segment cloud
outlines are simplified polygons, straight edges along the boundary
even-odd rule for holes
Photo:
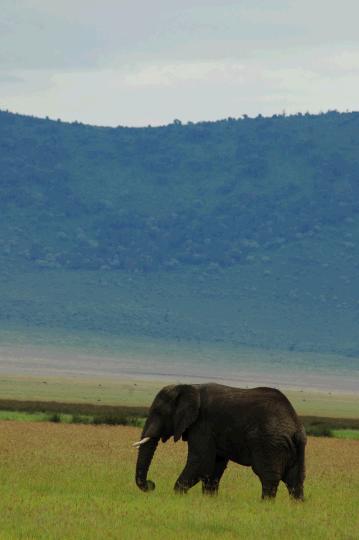
[[[335,55],[332,60],[332,65],[341,70],[346,71],[359,71],[359,48],[355,50],[343,51]]]
[[[289,112],[356,108],[359,91],[359,39],[357,29],[359,4],[353,0],[343,0],[338,4],[325,0],[296,2],[292,0],[244,0],[240,2],[229,0],[156,0],[149,2],[84,0],[53,2],[46,0],[2,0],[0,27],[0,106],[19,112],[106,125],[139,125],[168,123],[177,117],[183,120],[208,120],[244,114],[272,114],[285,109]]]
[[[194,81],[201,82],[205,81],[214,83],[221,82],[233,83],[242,81],[244,73],[244,66],[238,63],[227,61],[222,61],[184,62],[179,62],[170,64],[156,65],[150,65],[131,70],[124,75],[123,80],[126,85],[143,87],[150,86],[174,86],[179,83],[194,82]]]
[[[0,88],[0,99],[5,108],[31,114],[67,120],[76,120],[99,125],[156,125],[170,123],[175,117],[185,121],[213,120],[230,116],[238,117],[245,113],[251,115],[263,114],[268,115],[280,112],[284,109],[289,113],[335,109],[357,109],[357,98],[359,91],[359,73],[346,70],[332,70],[334,54],[326,62],[326,51],[317,52],[317,56],[311,58],[311,63],[304,60],[303,64],[290,62],[291,56],[260,58],[255,61],[240,63],[228,60],[219,61],[162,63],[136,66],[127,65],[119,69],[108,69],[73,71],[21,71],[17,73],[26,83]]]
[[[0,69],[4,70],[27,69],[85,69],[91,66],[96,66],[98,50],[100,46],[94,23],[89,23],[73,20],[64,14],[50,14],[45,11],[41,2],[21,0],[17,2],[2,0],[1,7],[0,38]]]
[[[16,85],[20,84],[24,82],[23,78],[17,75],[10,72],[6,72],[2,73],[0,70],[0,83],[3,85]]]

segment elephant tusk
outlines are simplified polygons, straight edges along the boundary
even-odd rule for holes
[[[136,442],[132,444],[132,446],[138,448],[142,445],[149,441],[150,439],[150,437],[146,437],[142,439],[141,440]]]

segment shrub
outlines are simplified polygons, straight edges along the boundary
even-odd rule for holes
[[[141,427],[144,422],[142,418],[134,417],[128,417],[121,415],[111,414],[106,415],[97,415],[93,417],[92,423],[96,425],[102,425],[100,424],[111,425],[128,425],[136,427]]]
[[[91,417],[85,416],[77,414],[72,414],[71,416],[70,423],[79,424],[89,424],[94,419]]]
[[[59,423],[61,422],[61,418],[60,414],[56,413],[54,413],[50,415],[48,419],[50,422]]]
[[[94,416],[93,421],[94,424],[97,425],[103,424],[110,425],[128,425],[128,422],[129,423],[127,418],[121,415],[107,414],[109,415],[100,415]]]
[[[332,437],[333,435],[332,430],[328,427],[324,425],[312,425],[307,427],[306,426],[306,431],[307,435],[309,435],[319,437]]]

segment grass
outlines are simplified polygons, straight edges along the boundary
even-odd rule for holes
[[[137,415],[130,415],[126,416],[121,413],[98,413],[94,415],[82,414],[75,412],[72,414],[56,412],[52,412],[32,411],[30,412],[22,410],[0,410],[0,420],[9,421],[32,422],[52,422],[56,423],[89,424],[99,425],[103,424],[110,425],[129,425],[139,427],[143,426],[144,422],[144,418]]]
[[[82,404],[111,405],[133,407],[138,406],[146,407],[152,402],[153,398],[160,388],[172,382],[167,380],[145,380],[124,378],[70,377],[5,375],[0,374],[0,395],[2,399],[14,400],[43,401],[56,401]],[[348,394],[331,392],[299,391],[289,390],[282,388],[282,390],[288,397],[299,414],[307,416],[313,415],[334,418],[359,418],[359,394]]]
[[[282,389],[293,405],[299,414],[305,416],[309,416],[313,415],[318,416],[334,418],[350,418],[354,419],[359,417],[359,394],[350,394],[331,392],[299,391],[294,391]]]
[[[32,412],[5,410],[0,410],[0,420],[4,420],[9,421],[7,420],[26,422],[37,422],[50,421],[50,416],[48,413],[40,412]]]
[[[128,425],[138,427],[142,427],[148,410],[144,407],[112,406],[88,404],[30,401],[21,401],[0,399],[0,420],[10,420],[26,422],[45,422],[84,424]],[[333,437],[359,440],[359,419],[314,417],[302,416],[301,418],[308,435],[324,437]]]
[[[13,376],[2,375],[0,379],[0,420],[46,421],[70,423],[126,425],[141,426],[147,413],[147,409],[157,391],[168,382],[162,381],[149,381],[116,379],[76,378]],[[357,439],[359,431],[359,395],[284,390],[297,411],[301,416],[308,434],[316,436],[328,436]]]
[[[355,429],[341,429],[339,430],[332,430],[332,436],[336,437],[337,438],[346,439],[359,440],[359,430]]]
[[[260,482],[249,469],[232,464],[225,473],[218,498],[203,498],[198,485],[185,497],[174,496],[172,486],[185,461],[186,443],[159,445],[149,476],[157,482],[157,490],[150,494],[141,493],[133,482],[136,453],[130,444],[139,437],[139,430],[132,427],[121,427],[74,425],[46,423],[1,422],[0,421],[0,475],[2,490],[0,501],[0,540],[27,539],[45,540],[76,539],[88,540],[102,538],[117,539],[150,538],[209,539],[260,538],[356,539],[359,525],[357,514],[357,495],[359,487],[359,447],[356,441],[320,438],[309,438],[307,456],[306,500],[304,504],[293,503],[288,497],[284,486],[280,487],[275,504],[260,502]]]
[[[0,375],[0,395],[2,399],[23,400],[59,401],[63,402],[92,403],[99,405],[116,405],[135,406],[148,405],[161,387],[168,383],[161,381],[146,381],[127,379],[88,377],[75,377],[69,378],[44,376],[40,377],[11,375]]]

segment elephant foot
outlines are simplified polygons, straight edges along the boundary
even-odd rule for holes
[[[261,499],[263,502],[268,501],[274,501],[276,496],[275,495],[267,494],[262,494]]]
[[[184,488],[179,487],[175,487],[174,489],[175,493],[179,495],[183,495],[187,494],[187,492],[188,490]]]
[[[137,485],[142,491],[147,492],[155,490],[155,484],[153,481],[149,480],[144,481],[138,480],[136,480]]]
[[[202,494],[208,496],[217,496],[218,494],[218,489],[212,489],[202,488]]]
[[[300,487],[290,488],[288,488],[289,494],[290,496],[293,500],[301,502],[304,501],[304,495],[303,488],[301,485]]]
[[[211,485],[202,484],[202,493],[203,495],[212,496],[217,496],[218,494],[218,482],[217,484]]]
[[[263,485],[262,488],[262,500],[274,500],[276,496],[278,485],[278,483],[272,483],[274,484],[267,485]]]
[[[187,494],[188,488],[186,485],[182,484],[180,484],[176,482],[175,487],[174,485],[174,490],[176,494],[182,495]]]

